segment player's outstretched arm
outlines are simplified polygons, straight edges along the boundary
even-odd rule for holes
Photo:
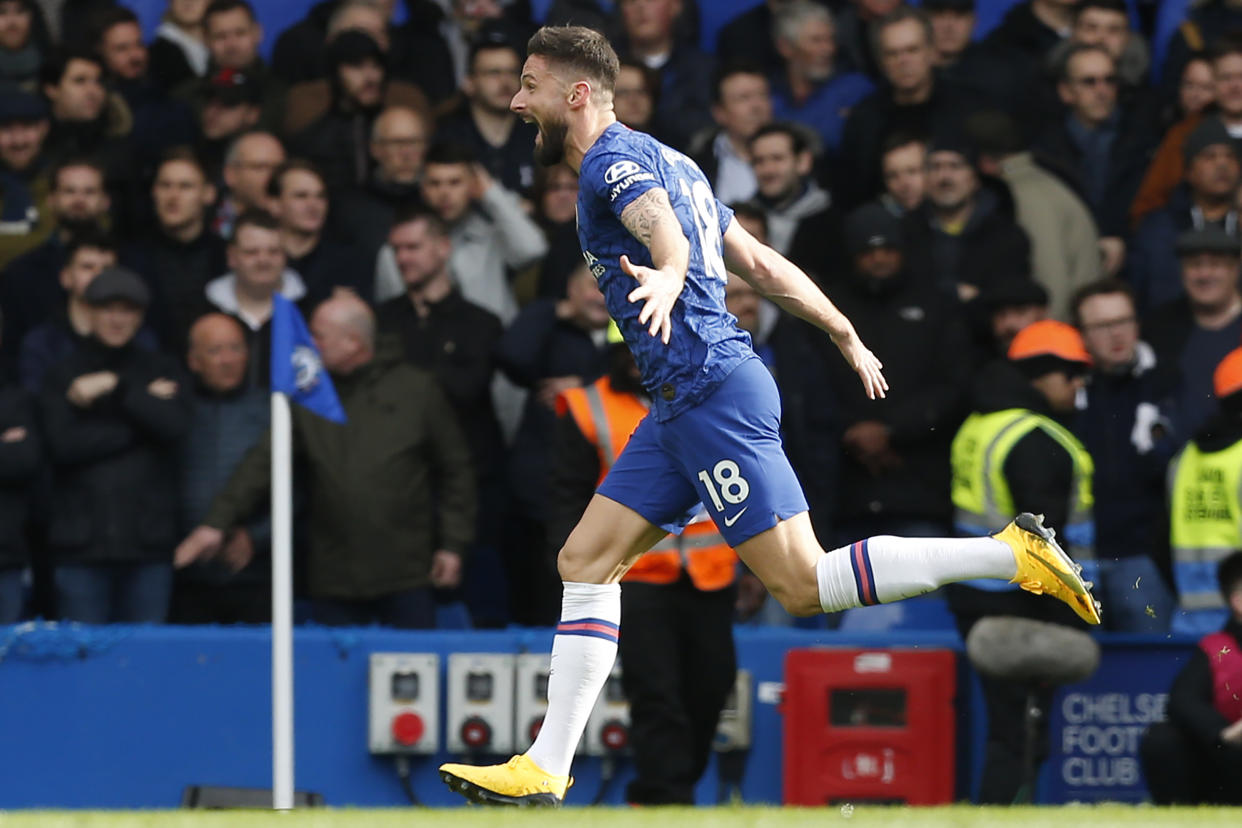
[[[851,366],[859,375],[869,398],[884,397],[889,386],[881,371],[882,365],[872,352],[864,346],[852,324],[803,271],[776,251],[758,241],[734,219],[730,223],[723,237],[724,256],[727,267],[784,309],[826,331]]]
[[[629,232],[649,249],[654,268],[634,264],[624,255],[619,259],[623,272],[635,278],[640,284],[627,296],[630,302],[644,301],[644,305],[639,317],[640,324],[647,324],[652,337],[659,334],[666,345],[670,341],[672,309],[684,286],[689,260],[690,246],[672,207],[666,190],[656,187],[647,190],[624,208],[620,219]]]

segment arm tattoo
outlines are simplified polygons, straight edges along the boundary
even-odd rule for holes
[[[667,192],[662,188],[656,187],[648,190],[625,207],[621,216],[622,223],[632,235],[646,246],[650,247],[655,227],[659,224],[671,221],[680,228],[670,203]]]

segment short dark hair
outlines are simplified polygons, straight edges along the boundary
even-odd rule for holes
[[[252,22],[257,20],[254,10],[250,3],[245,0],[211,0],[204,12],[202,20],[204,27],[207,25],[209,19],[214,15],[225,13],[241,9],[246,12]]]
[[[67,156],[59,161],[51,168],[48,179],[51,189],[55,190],[59,185],[60,175],[67,169],[79,167],[86,167],[92,169],[99,175],[101,183],[106,182],[106,171],[103,165],[93,157],[83,155]]]
[[[1120,14],[1129,20],[1129,12],[1124,0],[1080,0],[1073,12],[1075,21],[1081,17],[1083,13],[1089,10],[1098,10]]]
[[[1133,307],[1137,307],[1133,290],[1126,282],[1114,277],[1105,277],[1089,283],[1078,289],[1073,295],[1071,302],[1071,309],[1072,321],[1075,327],[1081,328],[1082,324],[1080,313],[1080,308],[1085,301],[1096,296],[1121,294],[1127,297]]]
[[[466,67],[471,74],[474,70],[476,59],[481,54],[489,51],[506,50],[511,52],[517,57],[520,67],[521,55],[519,48],[500,31],[492,31],[474,39],[470,45]]]
[[[407,224],[417,222],[424,222],[428,230],[434,235],[440,237],[448,237],[449,233],[447,226],[438,214],[432,210],[420,204],[414,204],[399,208],[395,214],[391,225],[392,229]]]
[[[111,6],[102,9],[93,14],[90,19],[92,37],[91,42],[97,49],[102,47],[102,41],[105,34],[115,26],[123,24],[132,24],[137,25],[141,28],[140,20],[132,10],[123,6]]]
[[[884,29],[909,21],[914,21],[922,27],[927,44],[931,45],[934,41],[934,34],[930,16],[924,11],[918,8],[902,4],[889,13],[871,23],[867,33],[869,37],[874,55],[879,58],[882,53],[880,40]]]
[[[229,244],[235,244],[241,230],[247,226],[254,227],[279,233],[280,225],[276,218],[268,211],[257,208],[249,208],[242,212],[234,223],[232,234],[229,240]]]
[[[177,162],[190,164],[197,170],[206,182],[210,183],[210,178],[205,165],[194,149],[188,145],[178,145],[169,148],[162,153],[159,163],[156,168],[156,175],[166,164]]]
[[[70,63],[76,60],[92,63],[98,68],[102,77],[106,70],[100,57],[91,50],[76,46],[53,49],[45,58],[39,72],[40,92],[44,86],[55,86],[60,84]]]
[[[754,201],[750,200],[745,200],[733,203],[727,206],[734,212],[735,216],[739,216],[759,222],[764,230],[766,236],[768,232],[768,216],[767,212],[761,205]]]
[[[552,62],[562,64],[576,72],[584,74],[587,78],[600,84],[603,90],[611,97],[619,69],[618,57],[605,36],[596,30],[581,26],[543,26],[528,40],[527,49],[528,55],[538,55]]]
[[[1242,32],[1229,31],[1213,40],[1206,51],[1208,59],[1213,63],[1225,57],[1235,55],[1242,55]]]
[[[652,102],[653,109],[658,104],[660,93],[660,78],[659,73],[640,61],[627,57],[619,61],[619,72],[621,68],[629,68],[638,71],[642,78],[644,87]]]
[[[926,149],[929,143],[927,137],[903,130],[897,130],[886,135],[881,144],[881,151],[880,156],[881,160],[891,152],[914,143],[920,144]]]
[[[120,250],[116,238],[97,226],[85,226],[74,232],[67,243],[65,249],[65,266],[69,265],[80,250],[87,249],[96,249],[111,252],[115,254]]]
[[[460,164],[471,165],[479,161],[476,153],[468,146],[461,143],[446,141],[441,141],[432,145],[424,159],[424,166],[435,164]]]
[[[762,66],[753,60],[745,58],[738,58],[719,64],[713,74],[711,91],[713,104],[720,104],[722,100],[722,89],[724,82],[737,75],[749,75],[758,76],[767,81],[767,75]]]
[[[759,128],[749,140],[749,146],[753,147],[756,142],[762,138],[772,135],[783,135],[789,138],[795,155],[799,155],[804,152],[808,152],[812,149],[804,132],[796,126],[790,123],[782,121],[767,124]]]
[[[291,158],[281,163],[272,171],[267,184],[266,193],[269,197],[278,198],[283,194],[283,179],[286,174],[293,171],[301,171],[309,173],[317,177],[326,188],[326,179],[318,167],[308,160],[299,158]]]
[[[1242,589],[1242,549],[1232,552],[1220,561],[1217,570],[1217,580],[1222,595],[1227,605],[1234,592]]]

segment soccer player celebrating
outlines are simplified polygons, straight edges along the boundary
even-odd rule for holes
[[[531,750],[497,766],[442,765],[441,778],[455,791],[484,804],[560,805],[570,782],[570,762],[595,701],[615,661],[620,615],[620,579],[634,561],[669,532],[678,532],[702,502],[728,542],[789,612],[803,616],[913,597],[950,582],[978,578],[1004,579],[1063,600],[1090,623],[1099,623],[1098,606],[1070,560],[1037,517],[1024,513],[994,536],[948,539],[874,537],[825,553],[812,532],[805,497],[781,446],[778,388],[725,307],[726,265],[786,310],[824,329],[859,376],[869,397],[884,396],[887,388],[879,360],[863,345],[851,324],[800,269],[752,237],[716,199],[701,170],[683,154],[616,122],[612,98],[619,60],[605,37],[590,29],[568,26],[541,28],[531,39],[512,111],[537,126],[536,157],[545,166],[565,161],[579,173],[578,234],[585,258],[640,369],[652,406],[600,486],[557,558],[564,586],[561,618],[552,649],[547,715]]]

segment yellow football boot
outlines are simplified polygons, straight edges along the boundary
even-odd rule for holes
[[[1044,526],[1042,517],[1022,512],[1002,530],[992,536],[1011,547],[1017,567],[1016,574],[1011,582],[1034,594],[1045,594],[1058,599],[1069,605],[1083,620],[1093,625],[1101,624],[1100,605],[1091,594],[1092,583],[1081,578],[1082,567],[1071,559],[1057,544],[1054,531]]]
[[[542,770],[534,761],[523,754],[514,756],[504,764],[483,766],[450,763],[439,766],[440,776],[450,789],[479,804],[494,805],[561,807],[567,789],[573,784],[572,777],[551,775]]]

